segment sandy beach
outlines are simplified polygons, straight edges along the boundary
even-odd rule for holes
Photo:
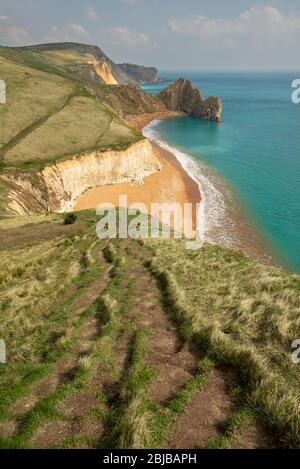
[[[128,205],[135,203],[142,203],[146,205],[150,214],[150,209],[151,203],[171,203],[176,202],[182,204],[187,203],[191,203],[195,204],[201,202],[201,197],[198,184],[186,173],[174,155],[156,144],[152,143],[156,156],[160,160],[161,167],[160,171],[144,178],[144,184],[141,186],[131,183],[123,183],[98,187],[89,190],[77,199],[74,210],[80,210],[96,208],[101,203],[111,203],[118,206],[119,199],[119,195],[127,195],[128,201]],[[193,231],[196,227],[196,205],[193,211]]]

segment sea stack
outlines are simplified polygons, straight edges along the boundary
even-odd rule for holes
[[[221,99],[218,97],[211,97],[204,99],[201,93],[192,82],[183,78],[181,78],[163,90],[158,95],[169,111],[182,111],[194,117],[206,120],[221,122],[222,106]]]

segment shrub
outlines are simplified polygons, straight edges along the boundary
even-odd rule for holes
[[[19,278],[25,273],[25,269],[20,267],[15,268],[12,272],[12,277],[15,278]]]
[[[67,213],[66,215],[65,213],[64,220],[64,224],[67,225],[73,224],[75,223],[77,219],[77,215],[74,213]]]
[[[86,252],[84,252],[81,254],[80,261],[80,265],[81,265],[83,269],[87,269],[89,264],[89,261],[88,256]]]

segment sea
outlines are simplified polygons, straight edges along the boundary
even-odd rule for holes
[[[213,242],[244,251],[250,255],[270,263],[280,265],[293,272],[300,273],[300,105],[292,102],[292,82],[300,76],[300,71],[280,72],[223,72],[219,71],[207,72],[169,72],[161,71],[160,75],[166,80],[162,83],[142,85],[145,91],[154,94],[180,77],[189,78],[201,91],[203,96],[220,96],[223,107],[223,119],[221,123],[203,121],[186,115],[153,121],[144,130],[144,134],[175,154],[185,170],[198,182],[205,207],[205,237],[207,242]]]

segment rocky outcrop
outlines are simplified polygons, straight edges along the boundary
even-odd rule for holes
[[[123,150],[96,151],[79,155],[71,159],[48,166],[32,180],[29,175],[2,176],[15,185],[8,195],[8,209],[15,214],[22,215],[33,213],[58,212],[65,212],[71,210],[77,198],[88,189],[99,186],[131,181],[142,185],[144,177],[160,170],[160,164],[154,153],[152,146],[146,138]]]
[[[217,122],[221,121],[222,105],[219,97],[209,97],[208,99],[204,99],[200,91],[196,88],[194,84],[188,80],[184,79],[180,79],[160,92],[158,96],[162,101],[168,110],[175,111],[182,111],[194,117],[206,120],[217,121]]]
[[[221,101],[219,97],[211,97],[204,99],[201,93],[191,81],[184,79],[180,79],[169,86],[156,95],[152,95],[146,92],[140,87],[134,84],[113,86],[105,90],[98,89],[96,92],[99,98],[103,101],[107,102],[118,114],[122,118],[128,119],[132,123],[132,116],[144,116],[158,114],[165,115],[176,112],[183,112],[200,119],[216,121],[221,122],[222,106]]]

